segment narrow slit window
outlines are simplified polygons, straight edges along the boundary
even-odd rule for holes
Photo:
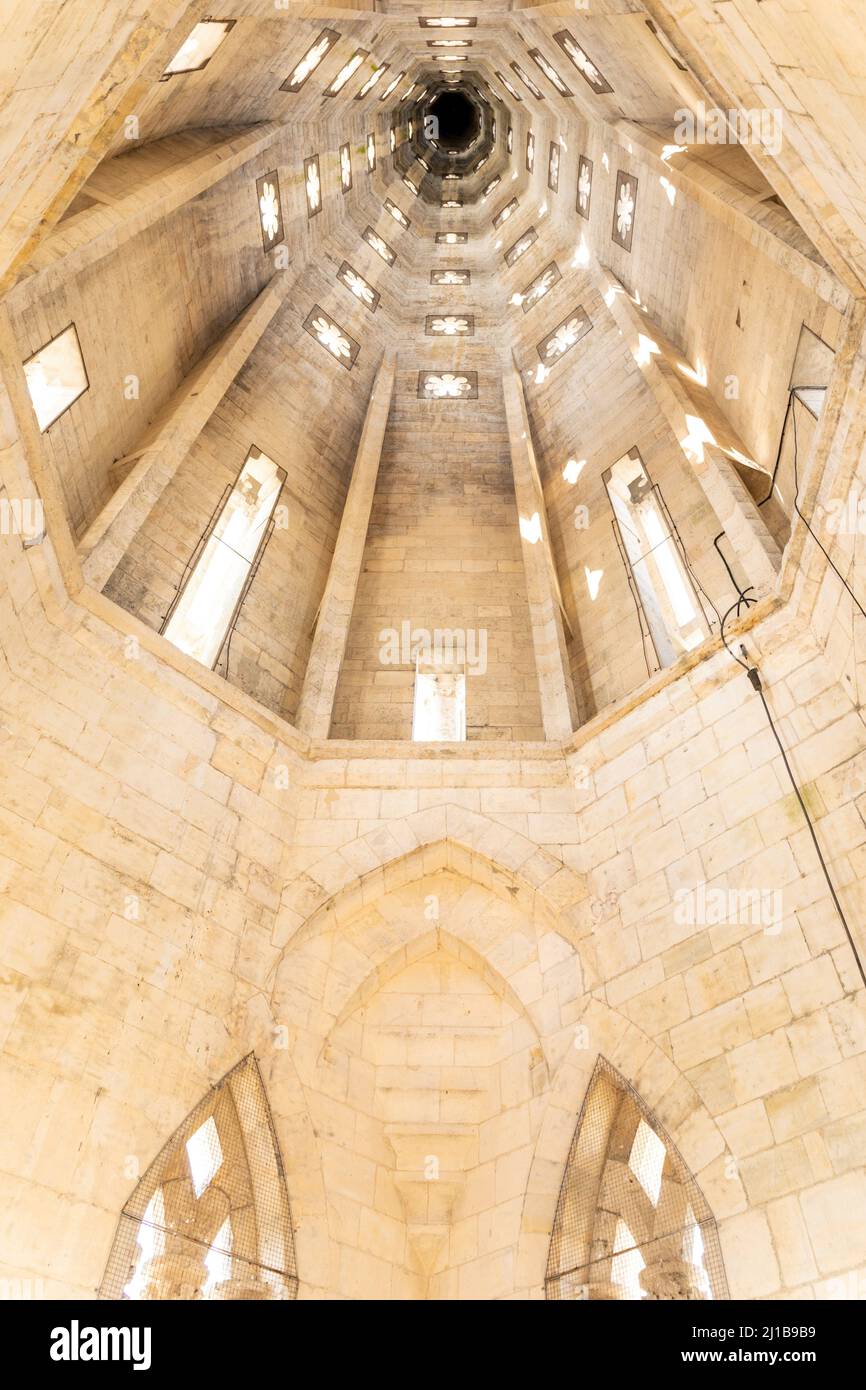
[[[694,1280],[703,1298],[711,1299],[713,1295],[710,1278],[705,1259],[705,1245],[700,1226],[697,1222],[690,1205],[687,1211],[687,1226],[683,1241],[683,1259],[692,1267]]]
[[[682,654],[698,647],[708,635],[709,627],[689,572],[680,550],[674,528],[660,491],[652,482],[637,451],[633,450],[603,475],[614,514],[614,524],[637,602],[659,665],[664,668],[673,664]]]
[[[215,666],[254,573],[263,548],[273,527],[273,515],[286,473],[263,453],[253,450],[248,456],[243,468],[192,562],[192,568],[163,626],[163,635],[182,651],[209,667]]]
[[[412,741],[426,742],[431,741],[459,742],[466,740],[466,701],[465,672],[450,671],[433,668],[425,669],[419,665],[416,670]]]
[[[223,1154],[218,1132],[212,1115],[187,1141],[186,1146],[191,1176],[196,1197],[199,1198],[207,1189],[223,1163]]]
[[[123,1288],[123,1295],[130,1300],[139,1300],[143,1298],[148,1281],[146,1271],[150,1261],[164,1253],[166,1244],[166,1221],[163,1190],[158,1188],[149,1201],[142,1216],[136,1239],[136,1250],[131,1276]]]
[[[206,1299],[213,1298],[215,1290],[220,1284],[230,1280],[232,1276],[232,1263],[233,1235],[230,1217],[227,1217],[215,1235],[204,1261],[207,1272],[207,1279],[202,1289],[202,1296]]]
[[[664,1143],[646,1122],[641,1118],[636,1132],[629,1159],[629,1168],[635,1176],[654,1207],[658,1205],[662,1184],[663,1169],[667,1151]]]
[[[830,346],[803,323],[800,331],[789,383],[789,396],[774,466],[766,494],[758,505],[767,508],[764,519],[782,548],[789,539],[794,518],[798,481],[802,483],[802,472],[798,472],[814,445],[818,424],[826,402],[827,392],[835,368],[836,354]]]
[[[611,1263],[611,1282],[621,1287],[628,1299],[636,1301],[645,1298],[645,1292],[641,1284],[640,1276],[646,1264],[629,1227],[620,1218],[616,1225],[614,1244],[614,1253]]]
[[[88,389],[89,384],[75,325],[71,323],[67,328],[33,354],[23,365],[27,386],[40,429],[43,433],[52,424]]]
[[[208,19],[196,24],[180,48],[163,71],[162,80],[178,75],[200,71],[208,64],[234,24],[235,20],[220,21]]]

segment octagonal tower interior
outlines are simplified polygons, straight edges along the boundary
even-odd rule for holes
[[[7,1117],[0,1153],[0,1281],[40,1299],[844,1299],[866,1290],[866,682],[864,40],[852,5],[804,0],[597,0],[589,10],[558,4],[313,3],[68,0],[12,19],[0,40],[13,57],[0,90],[0,545],[3,554],[0,690],[0,1073]]]

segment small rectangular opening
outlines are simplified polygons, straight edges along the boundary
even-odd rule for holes
[[[182,651],[211,668],[216,664],[226,638],[239,610],[263,547],[270,533],[272,518],[286,473],[263,453],[253,450],[249,455],[233,487],[193,558],[191,570],[162,628],[163,635]]]
[[[603,474],[628,568],[659,664],[663,667],[671,666],[684,652],[692,651],[704,641],[709,629],[692,581],[679,549],[660,490],[652,483],[637,450],[633,450]]]
[[[176,75],[200,71],[206,66],[233,26],[236,20],[222,21],[207,19],[196,24],[184,42],[161,74],[163,79]]]
[[[40,429],[43,433],[53,423],[88,389],[89,384],[75,325],[71,324],[31,356],[23,365],[27,386]]]
[[[800,387],[794,388],[794,394],[816,420],[819,418],[824,405],[828,387],[823,386],[819,387]]]
[[[416,670],[412,740],[420,742],[444,741],[459,742],[466,740],[466,695],[465,672],[434,667],[423,667],[419,664]]]

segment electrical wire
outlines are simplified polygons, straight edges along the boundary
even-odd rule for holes
[[[739,595],[737,606],[737,613],[739,617],[740,609],[744,604],[747,609],[757,603],[757,599],[748,595],[754,590],[754,585],[748,585],[745,589],[741,589],[725,556],[721,549],[719,542],[727,536],[723,529],[714,539],[713,544],[726,569],[733,588]]]
[[[799,479],[798,475],[799,449],[797,417],[794,401],[798,401],[811,413],[810,408],[798,393],[805,390],[824,390],[819,387],[792,387],[789,391],[788,402],[778,449],[767,495],[757,504],[758,508],[765,506],[774,495],[776,479],[782,458],[788,421],[793,422],[794,444],[793,466],[795,493],[793,500],[793,507],[847,591],[862,615],[866,618],[866,611],[815,532],[799,505]],[[739,589],[730,567],[718,544],[726,535],[723,529],[714,539],[714,545],[728,572],[734,587]],[[740,592],[740,604],[749,607],[758,600],[747,597],[753,586]]]
[[[853,954],[861,978],[866,987],[866,973],[820,846],[815,829],[772,715],[757,666],[751,665],[740,657],[729,645],[725,632],[725,624],[738,606],[735,602],[722,619],[722,638],[728,652],[745,671],[753,687],[761,699],[767,719],[783,760],[785,768],[801,809],[834,904]]]
[[[794,436],[794,449],[793,462],[795,493],[793,503],[795,510],[836,574],[863,617],[866,618],[866,609],[856,596],[845,578],[835,564],[821,541],[812,528],[810,523],[799,506],[798,447],[798,440],[796,410],[794,410],[791,417],[793,422]]]
[[[866,974],[817,837],[816,832],[771,712],[757,667],[742,659],[730,646],[725,631],[725,625],[736,608],[738,615],[744,594],[739,600],[728,609],[721,622],[721,636],[727,652],[745,671],[754,689],[760,696],[768,722],[780,752],[786,770],[804,817],[835,907],[852,950],[859,973],[866,987]],[[805,516],[799,504],[798,441],[796,410],[791,410],[794,433],[793,465],[795,492],[793,504],[795,510],[862,615],[866,618],[866,611],[837,567]]]

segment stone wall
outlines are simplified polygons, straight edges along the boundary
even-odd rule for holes
[[[537,739],[543,736],[498,357],[490,348],[425,339],[420,331],[415,342],[402,350],[358,590],[335,704],[333,738],[411,739],[415,674],[414,657],[402,649],[396,665],[386,650],[388,633],[426,632],[468,655],[466,683],[467,739]],[[478,401],[422,401],[418,396],[419,370],[455,371],[470,363],[478,373]]]
[[[607,706],[565,742],[542,742],[528,647],[529,623],[495,380],[512,274],[488,285],[480,361],[484,439],[455,458],[461,437],[423,433],[434,407],[409,400],[431,249],[415,229],[380,285],[402,303],[407,335],[371,330],[357,375],[332,362],[300,331],[300,299],[276,325],[217,409],[104,596],[83,585],[63,499],[62,463],[35,431],[21,381],[21,350],[5,308],[0,319],[0,479],[7,498],[43,497],[49,533],[26,550],[18,534],[0,534],[0,827],[0,1085],[8,1103],[0,1147],[0,1275],[39,1297],[91,1297],[99,1287],[121,1209],[150,1162],[210,1087],[252,1050],[260,1063],[292,1199],[301,1297],[539,1298],[568,1147],[597,1057],[604,1056],[641,1095],[696,1177],[717,1221],[731,1295],[743,1298],[862,1298],[866,1284],[864,1140],[864,985],[759,696],[718,642],[685,667],[633,685],[610,679],[622,595],[599,613],[583,691]],[[777,588],[736,634],[754,661],[863,961],[866,794],[862,614],[802,524],[795,524]],[[235,679],[225,682],[170,648],[152,629],[190,544],[251,441],[287,465],[300,500],[298,531],[276,536],[241,630]],[[409,421],[420,463],[410,480],[387,448],[334,731],[364,736],[310,742],[290,725],[305,666],[309,625],[324,578],[369,382],[387,333],[402,353],[392,444]],[[409,596],[435,626],[440,600],[479,623],[496,574],[496,654],[475,741],[458,750],[408,745],[406,682],[381,721],[369,636]],[[799,289],[785,303],[785,350],[804,316],[838,348],[840,366],[803,472],[802,505],[859,599],[863,531],[830,527],[830,505],[863,493],[863,306],[844,322],[833,286],[822,309]],[[165,0],[132,61],[139,7],[98,28],[107,50],[71,87],[71,128],[55,114],[37,129],[44,158],[11,209],[3,270],[68,207],[78,135],[94,162],[112,138],[92,112],[120,74],[119,102],[183,16]],[[259,32],[249,0],[250,73],[234,87],[219,64],[195,88],[147,91],[150,139],[204,120],[310,115],[319,97],[314,83],[298,103],[276,93],[273,15]],[[677,92],[639,15],[591,15],[592,34],[629,119],[644,109],[661,127]],[[666,195],[657,186],[642,296],[695,353],[731,307],[737,260],[725,242],[725,275],[694,293],[665,282]],[[804,219],[820,253],[850,285],[859,215],[838,159],[811,173],[792,144],[772,172],[815,205]],[[361,177],[347,216],[335,187],[332,141],[327,211],[296,240],[322,252],[303,293],[330,286],[336,253],[359,252],[360,218],[384,230],[380,185]],[[565,401],[555,430],[539,430],[560,574],[584,556],[566,554],[559,448],[572,442]],[[607,443],[643,397],[649,469],[673,467],[670,443],[626,362]],[[757,314],[742,361],[761,386],[739,428],[779,416],[786,350],[762,378]],[[435,534],[451,568],[414,570],[409,552],[429,551],[441,490],[464,499],[459,523]],[[682,27],[728,73],[730,34],[706,36],[699,10]],[[691,484],[677,493],[703,555],[709,519]],[[790,103],[798,130],[831,89],[812,81]],[[314,426],[284,386],[293,372],[319,392]],[[574,247],[574,220],[562,214],[538,256]],[[810,5],[785,13],[804,66]],[[754,63],[781,51],[764,5]],[[617,40],[629,25],[651,66],[633,68]],[[697,259],[697,215],[690,211],[679,281]],[[298,147],[287,182],[294,211],[302,210]],[[369,112],[355,109],[340,128],[357,144]],[[24,82],[33,77],[32,35],[18,47]],[[540,152],[555,133],[553,115],[538,122]],[[291,614],[279,608],[287,574],[295,581]],[[755,293],[782,294],[775,270]],[[518,152],[528,116],[514,120]],[[18,118],[9,129],[27,154]]]
[[[316,613],[326,579],[360,431],[379,337],[374,335],[351,375],[336,363],[322,362],[322,348],[300,330],[294,296],[222,401],[105,586],[107,595],[157,630],[226,486],[233,484],[251,447],[265,451],[287,474],[279,504],[286,509],[271,535],[220,671],[238,687],[275,712],[293,718],[303,680]],[[333,285],[322,274],[303,287],[307,311],[320,297],[329,304],[335,298]]]
[[[306,757],[250,709],[233,709],[144,650],[133,660],[120,632],[70,606],[46,618],[18,540],[9,537],[4,649],[4,1066],[16,1096],[4,1142],[4,1274],[39,1280],[45,1293],[91,1293],[99,1282],[134,1159],[142,1170],[204,1090],[252,1047],[260,1059],[283,1150],[295,1217],[301,1296],[419,1292],[483,1296],[539,1293],[561,1170],[593,1058],[601,1052],[635,1085],[678,1145],[714,1210],[734,1295],[838,1296],[864,1273],[862,1231],[847,1215],[863,1198],[860,1162],[864,1033],[860,983],[757,696],[723,653],[562,754],[551,747],[499,748],[447,761],[391,745],[335,744]],[[863,722],[811,641],[774,620],[754,635],[767,690],[860,946]],[[450,1134],[440,1156],[453,1179],[447,1257],[439,1237],[426,1274],[418,1266],[417,1193],[403,1176],[416,1139],[435,1156],[440,1126]],[[744,921],[734,891],[781,892],[782,920]],[[683,922],[678,892],[699,882],[726,892],[725,905]],[[480,1148],[460,1140],[470,1120]]]

